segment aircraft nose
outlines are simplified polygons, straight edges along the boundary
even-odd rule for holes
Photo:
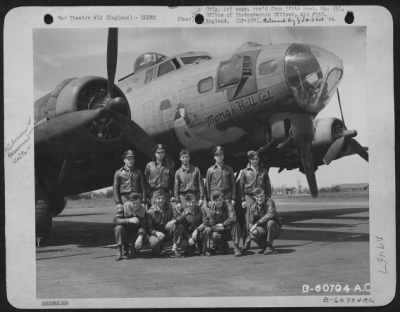
[[[291,44],[288,49],[285,56],[285,72],[286,78],[290,91],[301,109],[310,113],[317,113],[325,107],[335,92],[343,75],[343,64],[342,60],[332,53],[322,48],[314,46],[301,44]]]

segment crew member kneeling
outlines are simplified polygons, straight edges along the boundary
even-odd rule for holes
[[[204,238],[204,227],[202,223],[203,219],[203,213],[196,200],[195,195],[188,193],[185,198],[185,206],[179,205],[174,205],[173,210],[173,220],[168,223],[166,227],[172,230],[174,234],[172,251],[174,256],[179,257],[186,253],[186,254],[193,255],[196,247],[197,246],[201,255],[206,245],[206,241]]]
[[[241,251],[238,246],[240,238],[240,229],[236,219],[236,215],[233,206],[224,201],[224,197],[222,191],[214,191],[211,196],[212,201],[209,208],[207,210],[207,216],[205,217],[203,222],[206,227],[204,231],[209,239],[209,244],[207,252],[207,256],[211,252],[215,251],[215,247],[226,252],[229,250],[229,246],[227,242],[231,239],[233,240],[234,248],[234,256],[241,256]]]
[[[114,231],[116,242],[118,249],[118,254],[116,260],[118,261],[133,255],[135,253],[135,249],[138,250],[142,248],[144,241],[147,237],[147,215],[145,207],[141,203],[141,197],[138,193],[133,193],[127,202],[125,202],[123,206],[119,205],[117,207],[117,212],[113,220],[115,226]]]
[[[170,205],[166,200],[165,192],[159,192],[155,197],[155,201],[153,205],[148,212],[148,218],[149,232],[150,234],[149,239],[150,247],[152,250],[153,255],[160,255],[163,250],[163,245],[164,241],[172,239],[173,233],[170,226],[168,229],[166,226],[168,222],[172,219],[172,209]]]
[[[269,254],[276,252],[273,246],[273,240],[279,237],[281,226],[277,213],[275,202],[271,199],[266,198],[264,190],[260,188],[256,188],[254,191],[254,195],[256,200],[255,204],[250,209],[249,223],[247,226],[249,232],[244,245],[242,251],[249,250],[252,240],[256,242],[261,249],[260,253]]]

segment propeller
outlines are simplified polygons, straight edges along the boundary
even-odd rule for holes
[[[127,104],[125,99],[121,97],[114,97],[114,83],[116,71],[118,51],[118,28],[109,28],[108,32],[107,49],[107,95],[102,104],[97,109],[81,110],[64,114],[35,126],[35,144],[57,137],[95,120],[103,114],[108,112],[116,120],[122,131],[131,144],[150,158],[152,157],[152,150],[156,143],[138,124],[120,113]],[[167,161],[173,163],[172,159],[167,154]]]
[[[109,28],[108,32],[107,51],[107,69],[108,87],[107,91],[108,95],[108,98],[113,98],[113,90],[116,71],[118,51],[118,28]]]
[[[340,133],[335,140],[328,149],[323,159],[324,164],[329,165],[333,160],[337,158],[343,149],[346,143],[349,145],[353,152],[357,154],[365,160],[368,161],[368,154],[366,150],[353,138],[357,135],[357,130],[348,130],[345,125],[344,120],[342,108],[340,99],[339,90],[337,89],[338,102],[339,104],[342,120],[343,126]]]

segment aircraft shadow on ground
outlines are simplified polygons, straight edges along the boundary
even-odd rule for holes
[[[298,223],[295,222],[316,219],[328,219],[333,220],[346,218],[342,215],[368,212],[368,208],[341,208],[339,209],[325,209],[309,211],[310,210],[305,211],[285,212],[280,214],[283,225],[281,234],[279,238],[281,240],[296,240],[309,241],[332,242],[368,241],[369,241],[369,233],[361,233],[337,231],[327,231],[322,229],[326,228],[349,227],[355,226],[359,224],[327,223],[316,223],[312,222]],[[369,217],[359,216],[352,216],[353,221],[359,219],[364,221]],[[320,230],[300,229],[302,228],[320,228]],[[297,228],[299,229],[293,229],[293,227]]]
[[[77,217],[81,217],[97,215],[105,215],[108,213],[84,213],[80,214],[61,214],[55,217],[56,218],[60,218]]]
[[[54,220],[51,236],[45,245],[48,246],[55,246],[71,244],[78,245],[78,247],[97,247],[109,245],[115,243],[113,231],[114,225],[111,223],[79,222],[75,221],[58,221]]]
[[[335,223],[331,224],[327,224],[305,223],[304,225],[294,224],[294,222],[315,219],[332,219],[333,220],[347,217],[346,214],[351,214],[368,212],[368,208],[342,208],[338,209],[325,209],[309,211],[280,212],[280,216],[283,224],[282,232],[279,239],[292,240],[329,241],[369,241],[369,234],[362,233],[316,230],[298,230],[285,228],[285,225],[292,227],[319,227],[323,228],[342,227],[346,226],[351,227],[352,225],[339,224]],[[79,247],[99,247],[114,244],[113,223],[104,223],[73,221],[58,221],[56,218],[53,222],[53,229],[49,240],[47,241],[46,246],[57,246],[71,244],[77,245]],[[368,217],[350,216],[355,220],[359,219],[364,220]]]
[[[367,208],[340,208],[338,209],[325,209],[313,210],[295,211],[291,211],[279,212],[279,215],[283,222],[286,224],[291,222],[300,221],[311,219],[331,219],[350,218],[356,220],[358,219],[363,220],[370,218],[363,216],[354,216],[348,217],[343,215],[349,214],[353,214],[367,212],[370,210]]]

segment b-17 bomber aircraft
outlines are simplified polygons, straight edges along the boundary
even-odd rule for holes
[[[358,154],[368,162],[368,152],[354,138],[356,131],[347,129],[342,118],[316,118],[318,114],[329,102],[336,92],[343,75],[343,63],[336,55],[320,47],[296,43],[266,45],[250,42],[244,44],[229,55],[213,59],[207,52],[187,52],[170,57],[154,52],[144,53],[136,59],[133,72],[114,83],[117,63],[118,29],[110,28],[108,33],[107,54],[107,78],[92,76],[66,79],[57,85],[55,89],[35,102],[35,158],[36,230],[38,239],[49,236],[52,218],[63,210],[66,196],[90,191],[112,185],[113,173],[121,166],[121,155],[127,148],[134,148],[137,154],[136,163],[142,169],[151,158],[153,146],[157,143],[167,144],[168,160],[176,163],[179,150],[184,147],[191,151],[192,161],[204,172],[212,162],[210,151],[215,145],[224,145],[228,162],[237,172],[246,165],[246,151],[258,148],[267,167],[277,167],[281,170],[299,168],[306,176],[312,196],[317,196],[318,190],[315,175],[317,167],[347,155]]]

